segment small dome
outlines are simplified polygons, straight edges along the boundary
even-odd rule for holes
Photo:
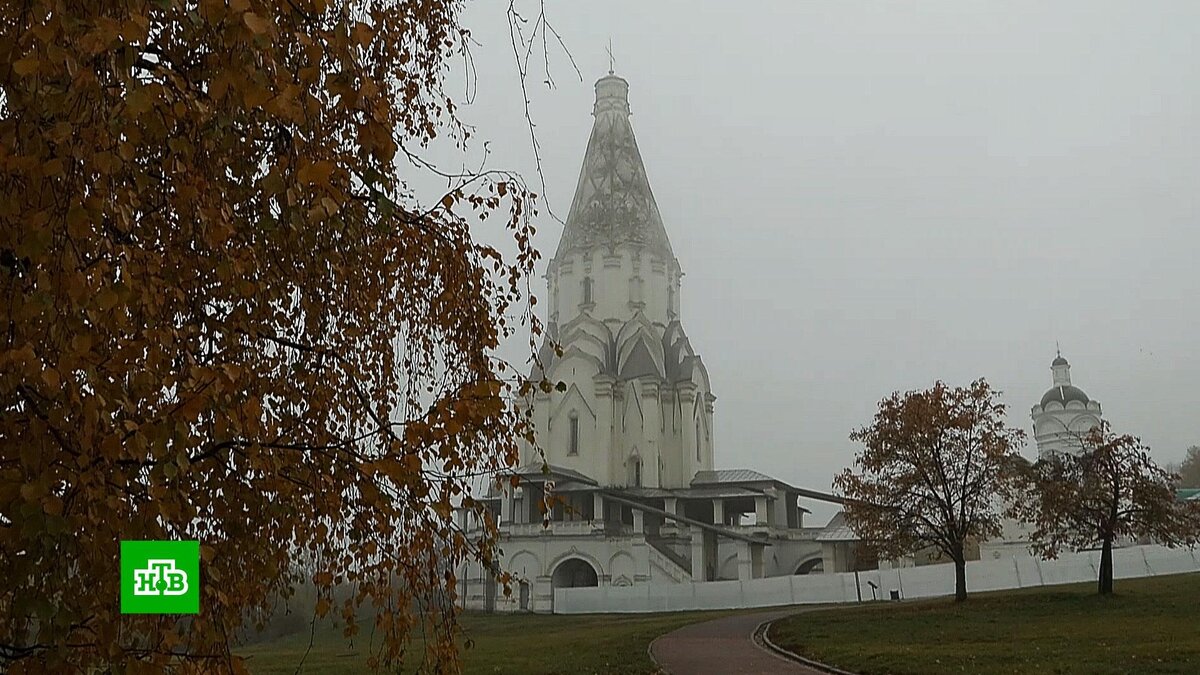
[[[1069,365],[1066,359],[1059,354],[1052,362],[1052,366],[1056,366]]]
[[[1056,401],[1064,405],[1071,401],[1077,401],[1087,404],[1090,400],[1087,394],[1077,387],[1069,385],[1053,387],[1045,393],[1041,400],[1041,404],[1043,407],[1052,401]]]

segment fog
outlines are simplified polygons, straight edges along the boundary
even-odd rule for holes
[[[615,72],[628,80],[637,140],[675,252],[683,269],[682,322],[711,375],[716,401],[715,436],[717,466],[754,468],[797,485],[823,490],[854,455],[848,432],[870,422],[878,400],[893,391],[987,377],[1010,404],[1010,423],[1031,432],[1030,408],[1049,387],[1056,340],[1072,365],[1072,381],[1099,402],[1116,430],[1140,435],[1163,463],[1178,461],[1188,445],[1200,443],[1200,356],[1197,352],[1200,147],[1198,136],[1200,5],[1193,2],[953,2],[555,3],[545,8],[583,77],[549,35],[549,88],[539,35],[527,83],[546,191],[535,244],[550,257],[570,202],[592,121],[593,82],[608,71],[611,40]],[[479,163],[487,140],[487,167],[521,170],[541,193],[506,16],[507,2],[472,4],[464,20],[473,33],[472,102],[459,110],[476,134],[467,158],[438,145],[431,153],[443,163]],[[531,30],[539,5],[519,4]],[[464,88],[461,71],[452,74],[452,94]],[[520,359],[518,339],[505,352]],[[484,227],[481,238],[503,236]]]

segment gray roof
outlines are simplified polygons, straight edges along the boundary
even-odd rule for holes
[[[795,487],[780,480],[751,469],[722,469],[717,470],[697,472],[690,484],[694,487],[699,487],[713,485],[736,485],[740,484],[770,482],[800,496],[820,501],[835,503],[844,503],[845,499],[839,496],[811,489]]]
[[[1041,400],[1041,405],[1044,406],[1053,401],[1056,401],[1065,405],[1068,401],[1077,401],[1087,404],[1090,400],[1087,394],[1077,387],[1070,385],[1061,385],[1053,387],[1045,393]]]
[[[758,497],[765,494],[760,490],[733,485],[712,485],[710,486],[701,486],[685,489],[677,489],[672,491],[675,496],[686,498],[720,498],[743,497]]]
[[[528,480],[540,479],[543,481],[563,478],[596,486],[596,481],[577,471],[567,468],[557,466],[542,462],[531,462],[511,470],[510,475],[514,474]]]
[[[577,492],[592,492],[599,489],[595,483],[583,483],[571,480],[561,482],[556,482],[553,488],[554,493]]]
[[[1069,365],[1068,361],[1059,354],[1052,362],[1052,366]]]
[[[670,260],[674,257],[658,208],[654,199],[629,118],[628,81],[611,74],[597,81],[593,124],[575,194],[555,257],[559,259],[570,250],[604,245],[611,247],[624,243],[638,245]]]
[[[816,541],[825,542],[858,541],[860,538],[847,523],[844,511],[839,511],[830,521],[816,538]]]
[[[607,488],[611,492],[641,498],[662,498],[675,496],[676,491],[668,489],[660,488],[636,486],[637,487],[611,488]]]
[[[701,471],[697,472],[691,483],[694,486],[712,484],[721,484],[751,482],[781,482],[776,479],[751,469],[719,469],[721,470]]]

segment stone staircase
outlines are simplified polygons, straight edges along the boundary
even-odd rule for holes
[[[687,583],[692,581],[691,572],[691,562],[674,550],[660,538],[654,537],[647,537],[648,551],[651,565],[660,569],[675,583]]]

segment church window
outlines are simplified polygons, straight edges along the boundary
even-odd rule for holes
[[[634,486],[640,487],[642,484],[642,476],[641,472],[642,466],[640,459],[635,458],[633,461],[633,469],[634,475],[633,482]]]
[[[569,440],[568,455],[578,455],[579,451],[579,422],[577,414],[573,412],[569,420]]]
[[[696,458],[697,462],[701,461],[701,426],[699,420],[697,420],[696,427]]]
[[[589,277],[585,277],[582,281],[582,304],[588,305],[593,304],[593,280]]]

